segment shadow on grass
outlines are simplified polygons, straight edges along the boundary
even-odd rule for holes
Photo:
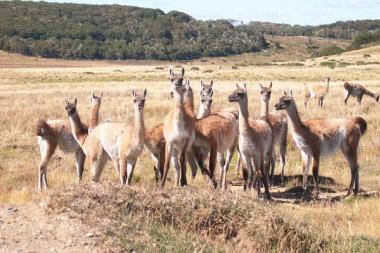
[[[303,175],[284,176],[284,183],[282,184],[280,175],[275,175],[274,178],[272,187],[270,189],[271,195],[275,203],[287,203],[298,204],[314,202],[326,202],[333,203],[347,198],[348,186],[336,182],[333,178],[327,177],[319,176],[319,197],[316,199],[313,194],[314,192],[314,181],[313,176],[309,175],[307,183],[307,189],[305,193],[303,193],[302,183],[303,179]],[[369,192],[361,190],[358,195],[359,197],[364,198],[370,198],[380,193],[374,192]],[[242,185],[242,181],[237,182],[231,183],[236,186]],[[350,195],[353,196],[353,193]],[[264,192],[263,190],[260,192]]]
[[[332,178],[328,177],[319,176],[319,191],[320,189],[319,197],[316,199],[313,195],[315,186],[313,177],[309,175],[307,183],[307,190],[303,195],[303,188],[300,186],[287,186],[289,182],[298,182],[297,185],[302,185],[303,175],[284,176],[284,184],[281,183],[281,178],[279,175],[274,177],[271,195],[275,200],[275,201],[281,203],[289,203],[300,204],[306,202],[316,202],[314,201],[326,202],[327,201],[331,203],[347,198],[348,186],[338,183]],[[378,193],[374,192],[359,191],[358,195],[362,198],[369,198],[374,196]],[[276,191],[275,189],[282,189],[284,190]]]

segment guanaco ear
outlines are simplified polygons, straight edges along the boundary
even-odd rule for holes
[[[101,99],[103,95],[103,91],[102,90],[100,97]]]
[[[76,107],[77,103],[77,98],[75,96],[74,100],[74,104]]]
[[[272,88],[272,82],[271,80],[270,85],[269,87]]]
[[[201,89],[200,94],[201,98],[205,97],[204,96],[203,89]]]
[[[182,66],[181,71],[181,75],[182,79],[185,73],[185,69],[184,66]]]
[[[69,103],[70,102],[66,99],[68,98],[65,98],[64,101],[67,106]]]
[[[263,86],[261,82],[259,82],[259,88],[262,89],[263,89]]]
[[[247,86],[246,88],[247,85],[245,80],[244,85],[244,90],[247,91]]]
[[[136,97],[136,92],[134,88],[132,90],[132,96],[135,97]]]
[[[286,91],[283,89],[282,90],[283,96],[287,95]]]
[[[200,83],[201,81],[201,86],[203,89],[204,83],[203,78],[201,78]]]
[[[144,92],[144,99],[146,97],[147,93],[147,89],[145,87]]]
[[[190,86],[190,80],[188,77],[186,80],[186,90],[188,90]]]
[[[212,88],[213,84],[213,79],[211,79],[210,85]]]
[[[290,90],[289,94],[290,92],[290,97],[293,98],[293,92],[291,88]]]
[[[210,98],[212,98],[213,94],[213,90],[211,90],[209,94]]]
[[[239,83],[236,83],[236,87],[239,88],[240,88],[238,84]]]
[[[173,75],[173,73],[172,66],[169,67],[169,72],[171,78]]]
[[[92,89],[91,92],[91,102],[93,98],[94,100],[95,97]]]

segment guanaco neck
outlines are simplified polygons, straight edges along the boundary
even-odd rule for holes
[[[238,102],[239,106],[239,130],[240,136],[247,136],[247,134],[249,130],[249,123],[248,116],[249,118],[248,107],[248,101],[246,97],[245,99],[241,100]]]
[[[71,116],[69,116],[70,121],[73,135],[75,139],[82,148],[83,146],[83,145],[88,135],[87,131],[84,129],[80,118],[77,111]]]
[[[174,94],[175,105],[173,110],[174,114],[174,121],[177,122],[182,122],[185,117],[185,105],[184,101],[183,94],[182,94],[175,90],[173,96]],[[187,106],[191,107],[191,103]],[[189,109],[188,110],[189,112]]]
[[[269,120],[268,116],[269,114],[269,99],[265,100],[261,99],[261,109],[260,118],[263,119],[268,122]]]
[[[145,139],[145,127],[143,114],[144,110],[143,108],[139,110],[137,105],[136,107],[135,105],[135,136],[140,142],[144,143]]]
[[[99,123],[99,117],[100,103],[95,103],[92,108],[90,122],[89,132],[90,131],[96,127]]]
[[[199,119],[209,116],[211,113],[211,109],[210,111],[211,107],[209,110],[207,110],[202,102],[200,104],[199,111],[197,117],[197,119]]]
[[[188,93],[184,95],[183,101],[186,114],[187,115],[191,118],[195,118],[194,109],[194,99],[193,95],[188,95]]]
[[[304,124],[302,122],[299,116],[296,105],[295,104],[293,100],[290,105],[287,107],[286,108],[289,124],[291,129],[293,133],[301,134],[301,136],[304,132],[306,128]]]
[[[326,81],[325,92],[328,92],[329,88],[329,81]]]
[[[365,94],[371,97],[376,99],[378,95],[371,92],[365,88],[363,87],[364,94]]]

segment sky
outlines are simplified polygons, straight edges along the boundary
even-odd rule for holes
[[[307,25],[314,26],[324,24],[330,24],[339,21],[374,19],[380,19],[380,0],[316,0],[312,1],[306,0],[205,0],[105,0],[44,0],[45,2],[70,3],[101,4],[114,4],[159,9],[167,13],[173,10],[183,12],[199,20],[233,19],[238,22],[248,23],[251,21],[256,21],[278,23],[303,26]]]

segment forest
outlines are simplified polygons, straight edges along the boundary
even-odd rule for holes
[[[371,45],[378,42],[379,33],[375,31],[380,27],[380,20],[373,20],[338,22],[328,25],[314,26],[292,26],[284,24],[276,24],[264,22],[251,22],[247,24],[233,20],[224,19],[203,21],[197,20],[185,13],[174,10],[166,13],[159,9],[140,8],[132,6],[110,5],[65,4],[40,2],[0,1],[0,49],[29,56],[66,59],[88,59],[125,60],[129,59],[142,60],[188,60],[199,59],[203,57],[219,57],[261,51],[269,47],[264,35],[318,37],[349,40],[354,42],[358,38],[360,39],[351,49],[363,47],[363,43]]]

